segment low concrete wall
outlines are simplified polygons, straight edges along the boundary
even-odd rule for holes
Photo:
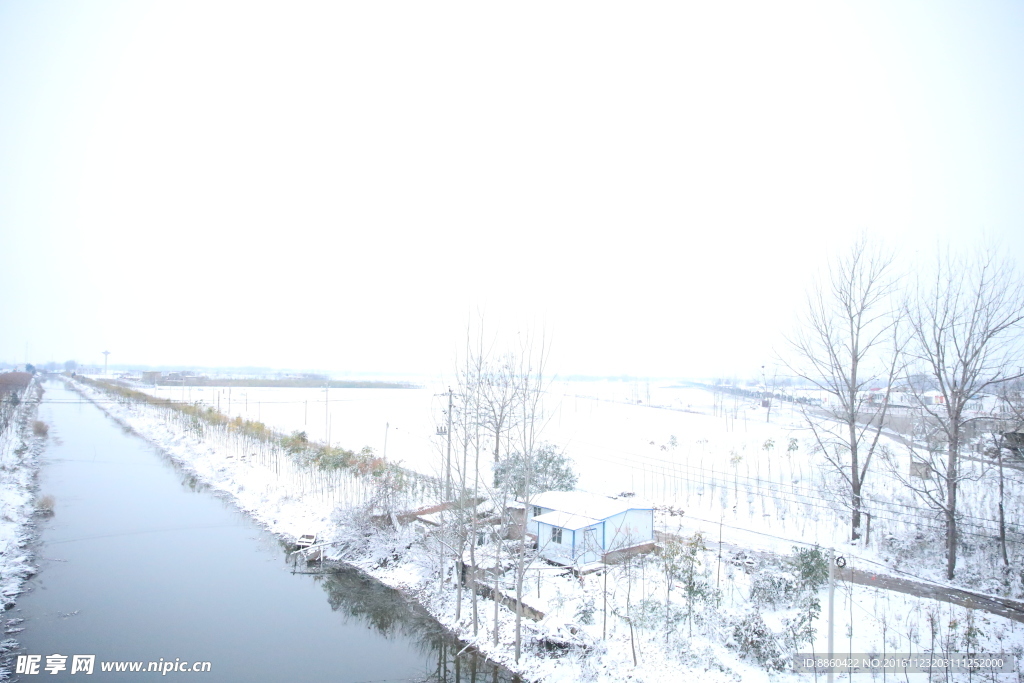
[[[604,561],[609,564],[615,564],[633,555],[650,553],[656,550],[657,546],[656,541],[650,541],[638,545],[609,552],[605,554]]]

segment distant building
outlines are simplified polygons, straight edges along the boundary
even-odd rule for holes
[[[141,373],[141,381],[146,384],[154,385],[158,383],[162,380],[162,372],[158,371],[147,371]]]

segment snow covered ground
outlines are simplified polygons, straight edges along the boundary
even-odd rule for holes
[[[801,614],[827,601],[824,588],[797,591],[792,565],[782,561],[748,564],[716,554],[718,533],[734,544],[789,554],[802,541],[837,546],[855,567],[881,567],[893,559],[888,538],[913,526],[901,521],[878,520],[882,540],[866,548],[845,544],[847,518],[828,501],[822,487],[827,475],[813,462],[798,415],[789,405],[775,409],[769,423],[761,406],[732,396],[716,397],[692,388],[653,388],[639,399],[634,388],[585,383],[553,387],[546,402],[544,438],[563,447],[575,460],[583,488],[610,494],[627,489],[667,506],[659,525],[689,540],[702,530],[704,548],[694,543],[686,589],[677,572],[670,591],[656,555],[578,578],[550,566],[534,565],[528,570],[526,603],[546,615],[538,622],[527,621],[525,656],[517,666],[512,659],[512,611],[498,609],[498,644],[493,645],[494,602],[481,598],[476,634],[472,624],[472,599],[466,591],[458,619],[452,582],[440,582],[438,560],[418,525],[353,536],[362,523],[349,515],[373,493],[365,477],[347,477],[324,484],[286,459],[270,462],[230,436],[188,431],[163,408],[115,401],[82,384],[79,390],[101,402],[111,414],[170,453],[273,530],[291,537],[314,532],[346,545],[346,559],[389,584],[416,596],[440,621],[491,658],[535,680],[679,681],[697,674],[708,680],[765,680],[769,675],[748,642],[785,643],[785,634],[799,631]],[[1002,652],[1020,649],[1024,634],[1014,621],[869,587],[841,584],[837,592],[836,648],[855,652],[975,651]],[[318,411],[334,443],[359,448],[361,434],[370,446],[378,423],[388,424],[388,458],[397,453],[406,465],[428,472],[436,471],[438,407],[445,398],[436,390],[332,390],[331,404],[319,403]],[[240,409],[233,391],[230,412],[263,419],[285,433],[305,428],[314,439],[310,390],[248,389]],[[814,619],[813,652],[826,650],[824,617]],[[878,477],[877,494],[901,495],[891,480]],[[205,401],[228,411],[223,389]],[[332,423],[329,411],[348,416]]]
[[[850,517],[835,472],[823,466],[798,405],[776,401],[770,413],[754,399],[690,386],[621,381],[555,382],[549,387],[543,403],[544,422],[539,439],[553,443],[573,460],[581,489],[612,496],[627,491],[659,505],[685,511],[694,530],[723,524],[727,539],[754,547],[788,552],[794,541],[810,541],[826,547],[843,547],[843,554],[881,563],[938,581],[944,580],[943,564],[924,548],[941,546],[943,520],[910,492],[878,457],[865,484],[865,509],[871,513],[871,537],[867,545],[848,546]],[[355,450],[367,445],[390,461],[429,475],[438,475],[446,438],[436,432],[445,423],[446,387],[439,385],[416,389],[220,389],[212,387],[134,387],[157,396],[213,406],[230,415],[261,421],[279,432],[305,431],[311,440],[322,441],[329,433],[331,443]],[[993,470],[981,463],[968,462],[974,473],[962,482],[961,531],[975,551],[962,559],[958,581],[964,587],[992,592],[1000,590],[1002,578],[993,573],[998,502]],[[1024,526],[1018,512],[1024,509],[1024,486],[1008,488],[1011,553],[1024,551]],[[908,450],[896,440],[883,438],[881,444],[893,454],[893,466],[906,475],[910,469]],[[1013,578],[1017,590],[1022,590],[1020,577]],[[485,440],[485,450],[493,451],[493,443]]]
[[[4,638],[0,644],[0,658],[17,648],[16,635],[20,630],[20,619],[9,618],[8,613],[27,578],[35,571],[29,546],[33,531],[32,521],[37,508],[36,475],[39,463],[38,456],[44,446],[45,435],[32,433],[41,390],[37,382],[33,382],[23,394],[19,392],[19,403],[6,429],[0,432],[0,617],[4,631]],[[10,675],[0,665],[0,681]]]

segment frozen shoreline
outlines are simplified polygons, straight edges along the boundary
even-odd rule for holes
[[[38,492],[39,455],[45,447],[45,437],[33,435],[32,426],[37,414],[40,390],[38,379],[34,378],[23,395],[7,428],[0,436],[0,466],[4,475],[0,478],[0,616],[3,620],[4,637],[0,643],[0,681],[10,677],[7,658],[18,647],[17,634],[20,630],[20,619],[10,617],[10,612],[15,606],[17,598],[23,591],[26,580],[35,574],[33,543],[35,539],[36,496]]]

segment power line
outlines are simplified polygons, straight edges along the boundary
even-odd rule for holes
[[[728,476],[729,480],[710,479],[709,483],[726,487],[737,480],[748,487],[753,486],[772,489],[791,489],[783,492],[827,503],[831,506],[835,504],[832,500],[818,495],[810,489],[736,473],[731,474],[727,471],[711,469],[712,474],[722,474]],[[702,479],[707,479],[705,468],[686,463],[672,461],[592,443],[579,441],[584,445],[644,460],[655,468],[659,468],[669,476],[694,482],[693,479],[676,475],[676,469],[693,470],[701,475]],[[862,499],[876,505],[898,506],[912,511],[937,515],[940,511],[931,508],[897,501],[889,501],[876,498],[869,494],[863,494]],[[962,520],[973,519],[988,523],[996,520],[964,514],[958,516]],[[1018,527],[1023,526],[1013,522],[1006,523]],[[624,466],[635,468],[631,463]],[[973,524],[978,527],[987,528],[982,525]],[[563,447],[569,442],[562,442]],[[876,512],[869,512],[874,517]],[[889,511],[895,514],[900,514],[895,511]]]
[[[788,498],[778,493],[772,494],[761,491],[755,491],[748,488],[744,491],[749,495],[755,495],[768,500],[786,502],[837,512],[834,505],[822,505],[804,500],[793,498]],[[921,528],[941,531],[945,531],[945,527],[926,523],[919,519],[910,520],[886,516],[875,512],[868,512],[874,520],[884,521],[915,526]],[[994,534],[998,534],[998,530],[967,522],[962,522],[957,532],[992,540]],[[701,484],[701,482],[685,476],[681,476],[663,469],[660,474],[667,477],[695,484]],[[988,531],[990,533],[981,533],[973,532],[962,529],[963,525]],[[723,489],[728,490],[728,482],[721,482],[713,483],[706,481],[703,483],[722,487]],[[622,463],[594,456],[590,458],[613,464],[622,465]],[[824,502],[830,502],[826,499],[807,496],[812,500],[818,500]],[[1007,539],[1014,543],[1022,543],[1023,541]],[[933,514],[939,514],[934,510],[924,509]]]

